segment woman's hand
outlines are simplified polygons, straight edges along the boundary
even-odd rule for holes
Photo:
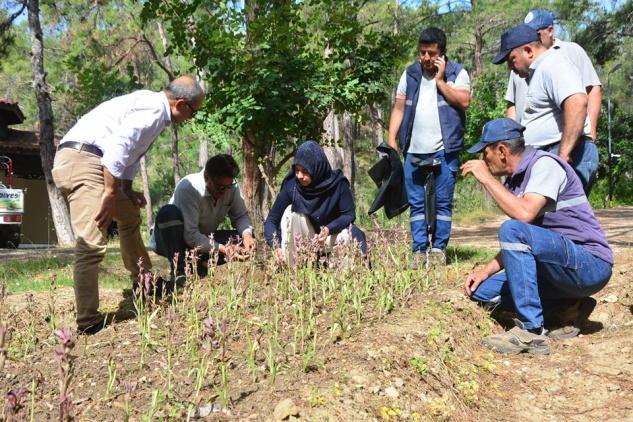
[[[286,262],[286,257],[285,252],[283,248],[277,248],[275,251],[275,259],[278,264],[285,264]]]
[[[329,228],[326,226],[322,226],[321,225],[320,232],[317,236],[317,241],[318,239],[319,243],[324,243],[326,240],[330,233]]]

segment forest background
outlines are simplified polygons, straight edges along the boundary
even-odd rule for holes
[[[276,180],[285,173],[297,145],[308,138],[319,141],[352,182],[357,199],[359,218],[364,219],[375,188],[365,173],[377,158],[373,148],[385,139],[397,81],[404,68],[416,59],[417,36],[424,27],[436,26],[445,30],[448,40],[447,56],[469,69],[473,98],[467,114],[466,146],[476,142],[486,121],[504,116],[507,66],[493,66],[489,60],[498,50],[500,34],[521,22],[529,9],[545,8],[555,16],[556,37],[577,42],[588,52],[603,83],[603,106],[597,138],[601,160],[599,181],[590,198],[594,208],[633,203],[633,164],[632,127],[633,64],[629,58],[633,37],[633,0],[529,1],[522,0],[472,1],[349,1],[315,0],[299,2],[255,0],[220,1],[42,0],[0,0],[0,97],[18,101],[27,119],[19,128],[40,130],[43,168],[48,179],[54,153],[53,134],[63,135],[81,115],[107,99],[138,89],[160,90],[174,77],[185,73],[197,76],[208,93],[201,112],[188,124],[165,131],[144,159],[141,176],[135,182],[149,199],[145,220],[150,227],[154,212],[168,200],[181,176],[198,171],[209,156],[222,152],[232,153],[242,161],[241,185],[255,226],[260,229],[276,191]],[[456,213],[473,212],[491,207],[471,177],[457,182]],[[65,203],[51,182],[49,192],[59,243],[73,244]],[[608,178],[608,135],[612,136],[612,178]],[[611,125],[607,115],[609,96],[611,101]],[[615,194],[608,198],[610,179]]]

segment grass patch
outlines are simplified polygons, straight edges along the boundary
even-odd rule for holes
[[[447,248],[447,257],[450,262],[461,262],[468,261],[487,262],[496,256],[497,250],[479,248],[467,246],[449,246]]]
[[[59,256],[50,255],[50,251],[34,251],[27,259],[18,257],[12,260],[7,259],[0,266],[0,284],[5,284],[9,293],[38,292],[48,290],[53,279],[57,287],[73,287],[73,266],[74,258],[70,253]],[[131,283],[123,264],[117,248],[110,248],[100,266],[99,285],[103,288],[129,288]]]

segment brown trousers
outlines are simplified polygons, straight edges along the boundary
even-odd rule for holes
[[[68,200],[71,222],[76,238],[74,270],[73,276],[77,315],[76,320],[79,329],[82,330],[102,321],[103,316],[99,311],[99,288],[98,283],[99,265],[105,256],[107,241],[106,231],[97,227],[94,217],[100,209],[104,185],[104,175],[100,157],[87,152],[67,148],[56,152],[52,173],[55,183]],[[148,253],[140,234],[141,219],[140,210],[119,187],[116,196],[116,204],[114,219],[118,224],[121,256],[125,267],[129,272],[133,282],[139,282],[139,263],[147,272],[152,266]]]

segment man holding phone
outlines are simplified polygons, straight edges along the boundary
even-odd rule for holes
[[[463,147],[465,127],[465,110],[470,106],[470,79],[465,67],[446,58],[446,35],[441,29],[430,27],[421,32],[418,43],[419,60],[405,70],[400,79],[390,119],[388,144],[398,151],[397,136],[400,148],[405,156],[404,170],[407,193],[410,206],[410,226],[413,243],[412,247],[413,255],[410,266],[413,270],[428,264],[445,265],[446,259],[445,250],[449,240],[452,223],[452,206],[455,183],[459,165],[459,153]],[[425,182],[430,171],[434,175],[435,227],[431,231],[425,215],[426,199]],[[420,167],[415,163],[426,163],[430,158],[432,162],[439,160],[440,164],[430,169]]]

